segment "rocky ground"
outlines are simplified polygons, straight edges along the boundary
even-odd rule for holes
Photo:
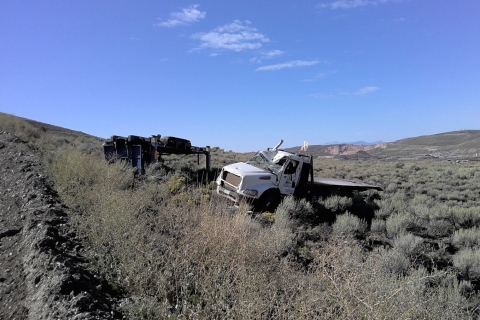
[[[11,134],[0,131],[0,310],[0,319],[110,319],[123,318],[116,310],[116,298],[112,296],[108,286],[95,273],[88,269],[88,265],[82,256],[82,246],[68,222],[69,210],[61,204],[55,192],[48,182],[41,162],[26,142]]]

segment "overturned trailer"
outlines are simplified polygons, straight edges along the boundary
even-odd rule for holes
[[[132,135],[125,137],[113,135],[111,138],[106,140],[103,145],[105,157],[109,161],[113,161],[122,160],[128,162],[132,167],[137,168],[137,174],[143,174],[147,165],[160,161],[162,155],[178,154],[191,155],[197,155],[197,163],[200,164],[200,155],[205,155],[205,165],[207,172],[210,172],[210,146],[200,147],[192,146],[190,141],[185,139],[167,136],[163,137],[160,135],[153,135],[150,137],[144,137]]]

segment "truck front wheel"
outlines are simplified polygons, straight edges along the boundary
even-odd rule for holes
[[[256,200],[253,202],[254,211],[259,212],[269,212],[273,213],[280,203],[280,195],[278,191],[279,190],[271,189],[266,191]]]

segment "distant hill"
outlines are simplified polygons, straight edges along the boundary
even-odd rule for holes
[[[338,156],[342,155],[347,156],[354,155],[360,152],[364,157],[368,151],[378,148],[383,148],[388,144],[384,143],[379,143],[381,144],[367,145],[344,144],[322,145],[310,145],[306,153],[315,156]],[[291,152],[299,152],[300,147],[293,147],[284,149]]]
[[[409,157],[414,156],[429,155],[437,157],[454,157],[475,156],[480,153],[480,130],[463,130],[430,135],[402,139],[388,144],[385,149],[372,150],[371,155],[386,156]]]
[[[430,157],[448,158],[465,157],[473,157],[480,154],[480,130],[462,130],[456,131],[422,136],[403,139],[392,142],[383,142],[375,144],[370,144],[358,145],[353,143],[347,144],[321,145],[310,145],[306,154],[323,157],[370,158],[407,158]],[[291,152],[299,152],[300,146],[284,149]]]
[[[361,145],[373,145],[377,144],[384,143],[384,141],[379,141],[371,142],[361,141],[349,142],[345,142],[333,141],[335,142],[330,142],[323,144],[326,145],[335,145],[344,144]]]
[[[375,145],[385,143],[384,141],[367,142],[365,141],[357,141],[355,142],[351,142],[351,144],[356,145]]]
[[[456,131],[437,134],[432,135],[428,135],[404,139],[396,141],[392,144],[401,145],[408,145],[429,146],[433,146],[458,149],[459,148],[478,148],[480,145],[480,130],[462,130],[460,131]]]
[[[23,126],[20,121],[25,121],[29,125],[30,129],[34,129],[38,130],[42,132],[47,132],[53,134],[57,134],[60,136],[68,136],[77,137],[81,136],[104,141],[103,139],[80,131],[73,130],[66,128],[45,123],[29,119],[8,114],[0,112],[0,119],[2,119],[1,123],[7,123],[11,126],[12,124],[16,126]]]
[[[0,112],[0,131],[5,131],[13,133],[26,141],[34,141],[37,146],[42,145],[46,149],[51,150],[61,146],[70,145],[82,150],[87,151],[98,149],[102,144],[104,139],[78,131],[73,130],[53,125],[32,120]]]

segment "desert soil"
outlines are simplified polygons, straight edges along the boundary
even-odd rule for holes
[[[106,283],[90,269],[82,254],[83,249],[69,221],[70,210],[62,205],[56,193],[49,183],[42,164],[30,145],[10,133],[0,132],[0,310],[0,319],[107,319],[122,318],[121,314],[116,311],[117,299],[113,297]]]

